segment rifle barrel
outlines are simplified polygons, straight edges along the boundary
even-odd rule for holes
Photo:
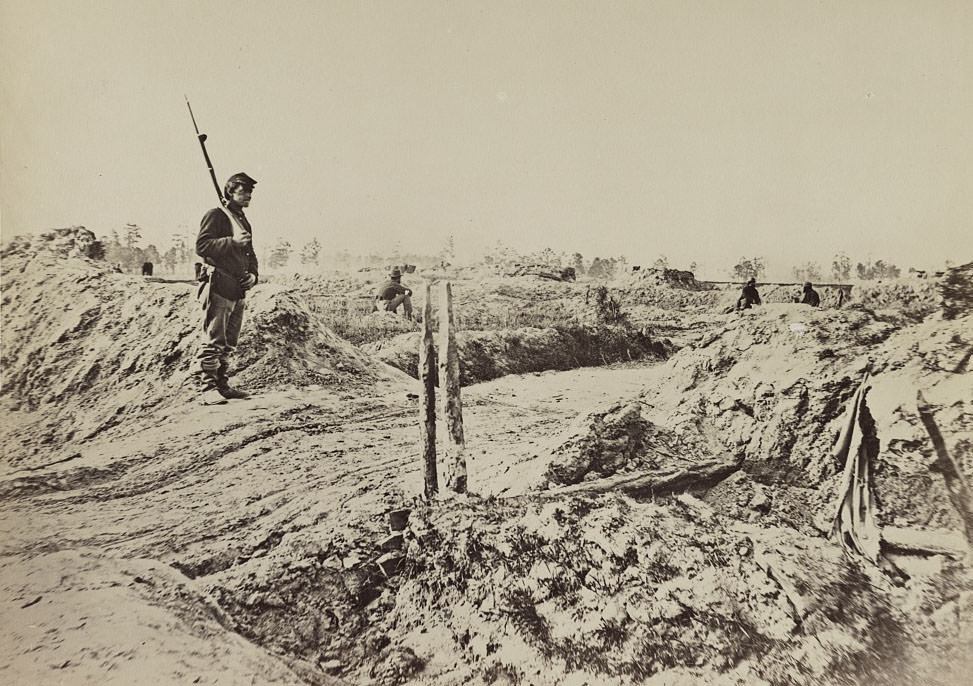
[[[195,131],[198,137],[200,134],[199,129],[192,110],[187,96],[184,96],[186,100],[187,107],[189,111],[194,127]]]
[[[206,148],[205,143],[207,138],[206,134],[200,132],[191,107],[188,97],[186,97],[186,102],[204,157],[207,167],[209,173],[218,197],[221,204],[225,204],[222,191],[217,180],[214,169]]]

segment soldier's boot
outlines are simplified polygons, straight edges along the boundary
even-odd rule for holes
[[[199,401],[201,405],[214,405],[225,404],[227,401],[221,392],[218,386],[216,373],[204,371],[200,373],[200,388]]]
[[[227,365],[221,365],[217,373],[216,384],[219,392],[224,399],[244,399],[249,397],[248,392],[230,386],[227,375]]]
[[[229,385],[228,381],[224,380],[218,388],[218,391],[224,399],[242,399],[249,398],[249,393],[241,389],[235,388]]]

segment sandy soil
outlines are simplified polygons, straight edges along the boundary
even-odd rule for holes
[[[188,404],[128,427],[128,438],[91,442],[76,459],[44,469],[6,474],[0,484],[7,496],[0,512],[6,628],[0,642],[12,660],[6,668],[6,683],[177,683],[303,683],[285,664],[232,632],[232,623],[199,589],[201,580],[231,567],[239,570],[293,541],[350,567],[364,566],[384,533],[384,514],[422,491],[417,439],[418,404],[409,395],[415,388],[404,387],[375,398],[342,397],[330,389],[303,388],[264,393],[252,399],[203,408]],[[519,492],[516,468],[537,457],[539,446],[583,409],[635,394],[653,370],[648,366],[629,365],[509,377],[464,390],[466,433],[470,449],[471,490],[482,494]]]
[[[914,407],[917,387],[932,401],[949,447],[969,477],[973,424],[970,315],[946,321],[918,298],[903,309],[884,291],[845,310],[813,310],[781,301],[742,315],[720,313],[722,293],[673,293],[639,284],[643,321],[676,307],[669,323],[683,348],[668,360],[506,376],[462,389],[471,494],[421,502],[417,382],[336,336],[299,288],[271,283],[253,298],[237,379],[258,391],[252,399],[201,408],[191,392],[192,287],[107,274],[92,263],[35,255],[25,262],[5,260],[4,323],[3,459],[0,463],[0,681],[13,684],[79,683],[510,684],[957,684],[973,665],[973,577],[962,554],[888,554],[879,567],[846,557],[827,537],[839,467],[828,455],[846,406],[866,368],[874,375],[870,403],[883,446],[874,477],[882,522],[955,536],[962,532]],[[527,277],[494,283],[491,299],[529,314],[584,311],[584,285],[543,283],[532,301]],[[403,507],[412,512],[401,543],[390,541],[388,512]],[[500,314],[485,307],[475,319],[496,321]],[[382,568],[389,550],[402,558]],[[51,292],[66,296],[51,308]]]

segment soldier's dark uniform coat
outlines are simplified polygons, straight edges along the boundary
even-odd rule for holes
[[[750,283],[749,283],[742,288],[741,296],[738,301],[738,307],[741,309],[749,309],[753,304],[760,305],[761,303],[760,297],[755,285]]]
[[[215,208],[208,211],[202,220],[196,244],[196,251],[208,264],[214,268],[210,283],[211,291],[230,300],[238,300],[244,298],[244,291],[240,283],[248,271],[258,278],[258,262],[251,243],[244,247],[232,243],[233,229],[230,218],[222,208]],[[244,229],[252,234],[251,225],[241,211],[233,213]]]
[[[803,296],[801,303],[810,305],[817,308],[820,304],[820,295],[810,286],[805,286]]]

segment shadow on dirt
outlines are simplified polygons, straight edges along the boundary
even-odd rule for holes
[[[491,331],[461,331],[457,334],[461,371],[461,384],[465,386],[509,375],[603,365],[636,360],[665,360],[673,353],[675,346],[666,339],[657,339],[647,331],[624,326],[594,325],[551,328],[526,328]],[[389,341],[362,345],[363,350],[418,379],[418,353],[420,334],[410,333],[397,336]]]

